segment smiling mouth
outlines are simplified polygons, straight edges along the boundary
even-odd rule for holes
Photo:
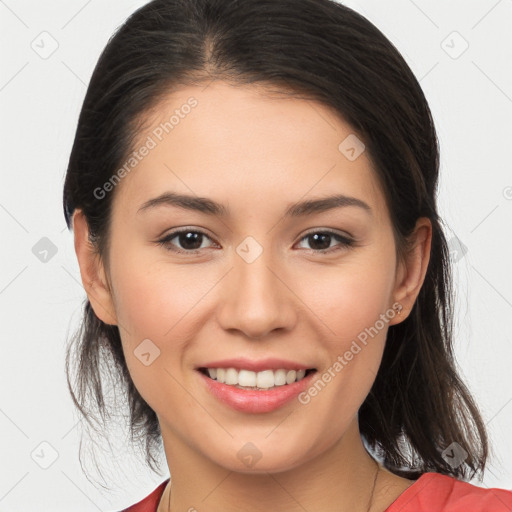
[[[213,380],[239,389],[252,390],[268,390],[292,384],[300,381],[317,370],[313,368],[305,370],[289,370],[285,369],[271,370],[265,370],[258,372],[254,372],[249,370],[232,368],[208,368],[202,367],[197,370],[207,377]]]

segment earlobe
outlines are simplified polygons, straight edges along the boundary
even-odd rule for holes
[[[89,239],[89,230],[86,218],[81,210],[78,209],[74,212],[72,220],[74,237],[74,245],[79,265],[82,283],[87,294],[92,307],[97,317],[105,323],[111,325],[117,325],[117,320],[112,295],[103,264],[93,244]]]
[[[409,251],[400,262],[397,271],[397,276],[394,293],[394,301],[399,303],[402,307],[401,314],[396,316],[390,323],[392,325],[405,320],[412,309],[417,298],[424,281],[430,259],[430,255],[432,236],[432,226],[430,221],[427,217],[423,217],[417,220],[414,232],[411,236],[411,247]]]

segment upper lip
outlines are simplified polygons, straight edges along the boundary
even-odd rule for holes
[[[244,358],[234,358],[230,359],[227,359],[203,363],[197,368],[227,368],[244,369],[256,372],[270,369],[273,370],[283,369],[290,370],[313,369],[312,365],[305,365],[300,363],[282,359],[274,358],[269,358],[258,360],[252,360]]]

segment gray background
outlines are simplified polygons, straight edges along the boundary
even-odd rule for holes
[[[0,0],[1,62],[0,70],[1,156],[0,222],[2,239],[0,286],[1,341],[0,376],[0,512],[119,510],[148,494],[163,479],[149,472],[135,456],[126,451],[121,435],[114,455],[105,456],[105,482],[114,488],[110,493],[91,483],[82,473],[78,457],[80,427],[66,387],[63,362],[66,339],[77,327],[84,297],[70,231],[66,229],[61,205],[62,185],[79,112],[92,70],[107,40],[128,15],[146,2],[139,0],[54,0],[48,1]],[[510,322],[512,310],[512,174],[510,164],[512,97],[511,0],[451,1],[402,0],[345,2],[377,25],[399,49],[419,79],[433,111],[441,147],[440,211],[449,227],[448,236],[453,253],[458,300],[456,314],[456,353],[461,372],[480,406],[489,430],[493,450],[482,486],[512,488],[512,440],[512,390],[510,372],[512,353]]]

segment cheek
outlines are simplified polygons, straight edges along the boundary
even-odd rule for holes
[[[358,258],[336,268],[328,268],[302,281],[300,292],[314,313],[314,317],[321,319],[316,322],[323,335],[319,337],[329,360],[318,376],[319,382],[311,387],[304,399],[314,401],[315,413],[326,421],[330,421],[333,434],[346,426],[344,422],[357,411],[367,395],[375,379],[382,358],[389,321],[394,317],[394,312],[388,308],[391,304],[394,279],[394,260],[392,256],[385,258],[368,251],[366,257]],[[331,416],[333,410],[341,411],[334,421]],[[317,395],[322,395],[322,399],[315,401]]]
[[[165,266],[147,262],[141,263],[139,258],[130,259],[126,258],[122,261],[117,260],[113,282],[116,295],[115,305],[127,367],[137,390],[154,411],[158,411],[182,406],[181,402],[188,398],[183,396],[181,385],[173,377],[178,376],[194,312],[194,306],[202,294],[193,292],[194,282],[177,272],[164,271]]]
[[[301,404],[305,404],[304,421],[309,422],[311,417],[315,418],[314,427],[322,431],[317,434],[322,437],[327,446],[338,438],[340,433],[346,430],[369,393],[379,369],[385,344],[387,324],[383,324],[380,330],[376,325],[383,310],[372,294],[368,297],[363,293],[346,302],[344,296],[338,296],[338,304],[336,310],[336,317],[332,316],[326,322],[334,333],[330,332],[328,336],[323,337],[322,343],[326,356],[325,366],[319,369],[317,377],[299,397]]]
[[[183,331],[189,323],[202,297],[215,282],[206,270],[202,271],[187,265],[180,267],[161,260],[137,258],[127,256],[116,262],[115,275],[113,269],[113,276],[115,292],[115,304],[119,322],[123,324],[131,344],[146,338],[152,339],[158,344],[162,344],[171,337],[180,340],[183,336]]]
[[[144,250],[131,255],[126,251],[113,261],[117,262],[112,269],[112,277],[115,294],[115,306],[127,365],[133,380],[139,392],[149,404],[153,406],[153,402],[160,399],[162,384],[169,390],[168,399],[172,400],[181,393],[181,388],[171,376],[181,374],[188,351],[202,325],[211,312],[205,299],[222,276],[222,271],[215,271],[207,265],[203,267],[186,265],[179,266],[157,258],[152,254],[144,259]],[[151,361],[154,356],[154,361],[146,367],[140,355],[149,352]]]
[[[356,338],[362,332],[374,325],[379,319],[381,314],[385,314],[392,300],[394,277],[392,262],[375,260],[365,261],[361,259],[353,264],[330,268],[321,272],[316,272],[314,276],[300,280],[301,284],[300,296],[305,297],[305,301],[313,312],[322,322],[325,329],[326,339],[331,340],[332,344],[342,347],[346,342]]]

